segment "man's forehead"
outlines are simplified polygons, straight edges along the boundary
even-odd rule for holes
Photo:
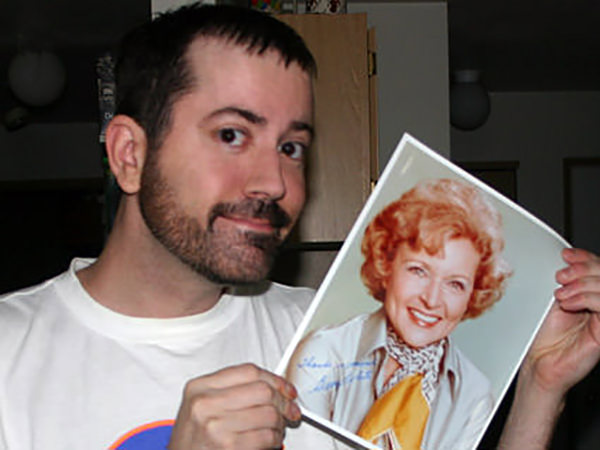
[[[250,42],[238,42],[235,37],[221,36],[209,36],[201,35],[194,38],[189,45],[186,52],[186,56],[190,61],[190,58],[198,58],[216,56],[222,56],[226,53],[228,57],[239,58],[250,58],[260,60],[268,60],[277,59],[278,63],[289,68],[298,68],[308,74],[306,70],[302,69],[299,63],[292,61],[286,64],[286,58],[276,47],[268,47],[265,49],[259,46],[253,47]]]
[[[286,64],[285,59],[277,49],[270,48],[261,53],[254,49],[249,49],[248,44],[241,44],[225,37],[199,36],[189,45],[186,55],[187,65],[196,84],[195,90],[201,88],[203,84],[209,80],[220,84],[227,83],[229,93],[236,92],[235,86],[244,86],[240,80],[254,78],[253,82],[263,86],[268,85],[272,91],[279,80],[284,85],[286,91],[306,92],[310,97],[312,116],[313,88],[314,80],[310,73],[302,68],[300,64],[294,61]]]

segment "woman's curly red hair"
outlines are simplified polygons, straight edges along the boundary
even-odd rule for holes
[[[474,288],[463,319],[477,317],[490,307],[502,297],[506,280],[511,274],[511,270],[501,255],[504,245],[501,216],[486,198],[475,188],[462,182],[449,179],[438,179],[421,182],[383,209],[371,222],[366,229],[361,248],[365,259],[361,269],[361,275],[363,282],[373,297],[383,303],[386,295],[386,286],[397,249],[401,243],[407,243],[415,251],[425,250],[432,255],[437,254],[448,239],[468,238],[481,256],[474,282]]]

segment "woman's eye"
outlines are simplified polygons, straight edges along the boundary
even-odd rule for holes
[[[231,128],[225,128],[220,130],[219,131],[219,139],[223,142],[233,146],[242,146],[245,136],[243,131]]]
[[[418,266],[409,266],[408,269],[409,272],[420,277],[424,277],[426,274],[425,270],[422,268]]]
[[[466,288],[464,283],[460,281],[450,281],[449,284],[452,289],[458,292],[463,292]]]
[[[293,159],[298,160],[303,160],[306,148],[304,144],[297,142],[285,142],[279,146],[279,151],[283,154]]]

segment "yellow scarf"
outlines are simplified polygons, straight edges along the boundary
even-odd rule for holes
[[[415,374],[404,379],[376,401],[370,409],[361,425],[358,435],[373,443],[383,438],[391,449],[419,449],[421,444],[429,414],[429,406],[422,392],[421,384],[423,376],[419,374]]]
[[[386,350],[389,356],[398,362],[400,368],[393,373],[378,394],[378,398],[372,406],[363,420],[357,434],[367,440],[393,450],[404,449],[420,449],[438,381],[440,362],[444,352],[445,340],[430,345],[424,348],[416,349],[400,342],[392,328],[388,326],[386,345]]]

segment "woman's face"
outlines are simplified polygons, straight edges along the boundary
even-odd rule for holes
[[[413,251],[408,244],[404,243],[399,246],[393,262],[391,274],[386,285],[386,293],[384,308],[388,319],[399,338],[411,346],[418,348],[438,341],[448,336],[462,319],[472,295],[474,280],[480,257],[471,241],[465,238],[448,239],[436,255],[429,255],[425,250]]]

